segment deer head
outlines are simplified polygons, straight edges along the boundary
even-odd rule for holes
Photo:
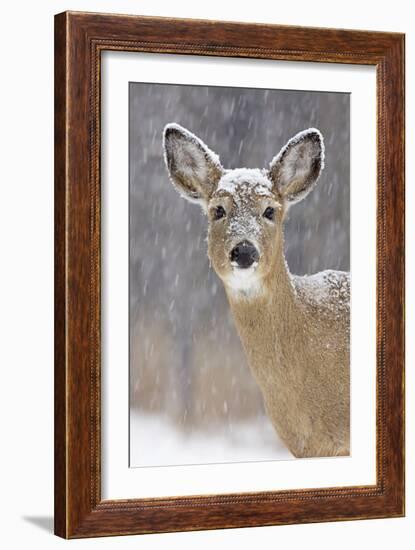
[[[164,132],[164,145],[165,159],[172,183],[183,197],[200,205],[208,216],[208,255],[217,274],[223,280],[225,287],[248,295],[259,289],[274,267],[278,256],[283,254],[283,222],[288,206],[303,199],[315,186],[324,164],[324,148],[322,134],[316,129],[311,128],[295,135],[273,159],[267,169],[249,169],[243,168],[227,170],[223,168],[218,157],[196,136],[177,124],[173,123],[166,126]]]

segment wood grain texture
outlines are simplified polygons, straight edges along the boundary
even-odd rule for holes
[[[400,516],[404,514],[404,128],[404,36],[399,34],[145,17],[64,12],[55,18],[55,533],[65,538],[312,522]],[[137,51],[374,65],[377,69],[378,180],[377,185],[377,483],[373,486],[257,493],[111,501],[101,501],[100,363],[100,53],[104,50]]]
[[[65,379],[66,371],[65,351],[66,341],[66,309],[65,305],[66,293],[65,285],[66,275],[66,212],[65,208],[66,202],[65,190],[66,186],[66,118],[67,114],[66,103],[67,98],[65,82],[66,78],[66,56],[65,51],[67,39],[66,34],[66,25],[59,23],[57,18],[55,29],[55,114],[54,122],[55,128],[55,136],[54,195],[55,199],[54,220],[55,237],[54,242],[55,266],[54,295],[55,336],[54,341],[55,372],[54,383],[54,436],[55,442],[54,465],[54,487],[55,493],[54,506],[55,532],[61,534],[66,532],[66,470],[66,383]],[[60,16],[59,21],[64,17]]]

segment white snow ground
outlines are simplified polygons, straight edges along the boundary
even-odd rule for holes
[[[294,458],[278,438],[267,418],[262,422],[238,423],[227,429],[204,431],[195,431],[187,432],[180,430],[166,417],[158,415],[152,415],[132,410],[130,416],[130,467],[220,463],[279,460],[285,460]]]

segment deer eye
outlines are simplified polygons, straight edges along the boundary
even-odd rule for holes
[[[213,218],[214,220],[218,220],[226,216],[226,212],[224,208],[223,207],[219,205],[220,206],[215,207],[213,211]]]
[[[271,207],[267,207],[263,213],[263,217],[269,220],[274,220],[275,212],[275,208]]]

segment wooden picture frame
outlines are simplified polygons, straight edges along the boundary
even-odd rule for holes
[[[389,33],[100,14],[66,12],[55,16],[55,534],[65,538],[87,537],[360,519],[404,516],[404,34]],[[101,499],[100,270],[101,261],[100,202],[100,53],[106,50],[167,53],[364,65],[375,65],[377,74],[377,391],[376,449],[377,479],[376,485],[185,497],[109,500]]]

